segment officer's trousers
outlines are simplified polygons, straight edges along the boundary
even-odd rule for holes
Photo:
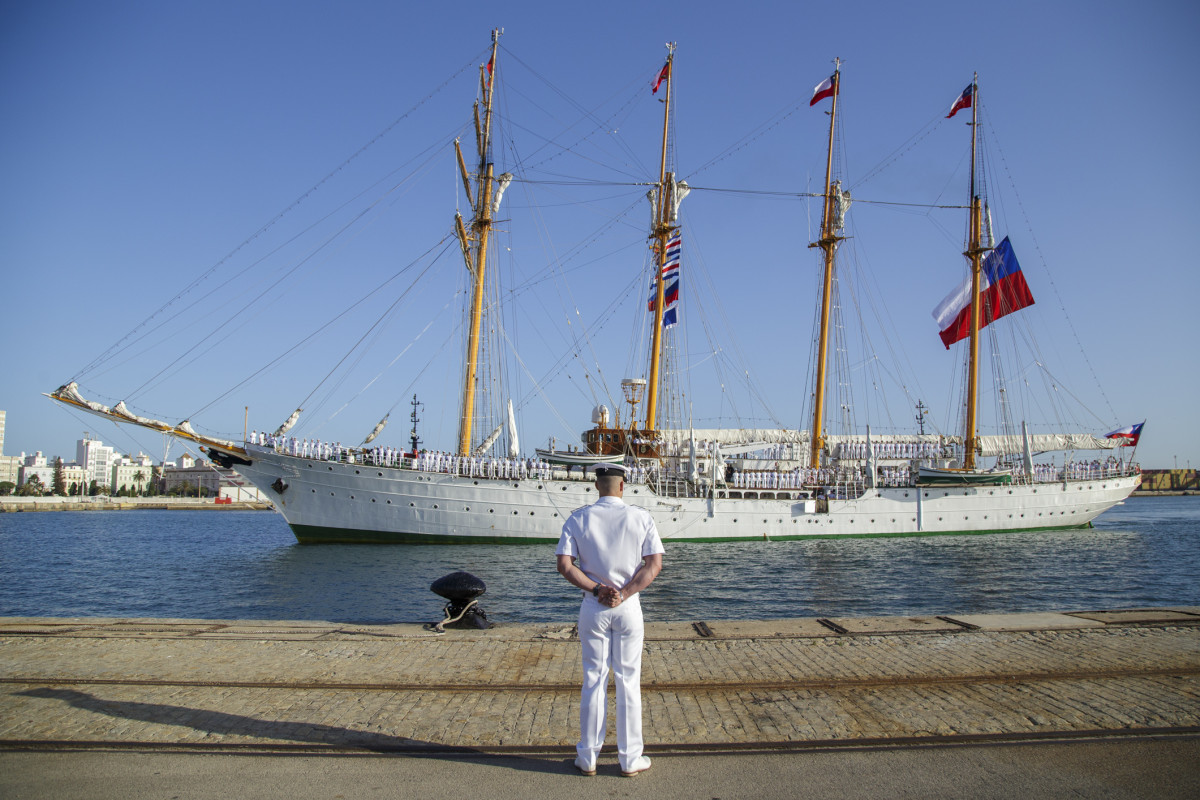
[[[613,672],[616,691],[616,718],[618,755],[622,769],[628,768],[643,752],[640,677],[644,632],[643,621],[638,594],[631,597],[615,608],[605,606],[588,594],[582,604],[579,617],[578,632],[582,647],[583,683],[580,710],[581,737],[576,750],[584,764],[594,765],[606,735],[606,691],[610,666]]]

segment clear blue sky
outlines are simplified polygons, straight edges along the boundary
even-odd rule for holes
[[[40,395],[54,389],[210,268],[464,66],[480,63],[492,27],[502,27],[513,109],[604,109],[620,168],[588,175],[618,182],[655,179],[657,109],[648,93],[623,116],[615,108],[662,65],[664,41],[677,40],[678,169],[697,186],[793,191],[820,190],[826,116],[805,106],[710,168],[702,168],[782,109],[792,108],[843,59],[844,172],[859,199],[962,203],[965,130],[957,120],[927,130],[895,166],[855,184],[945,110],[977,70],[996,147],[991,179],[1018,187],[1004,212],[1042,316],[1070,315],[1071,327],[1051,322],[1046,350],[1066,362],[1053,368],[1101,419],[1090,430],[1148,420],[1138,459],[1147,467],[1200,465],[1195,313],[1200,283],[1193,233],[1200,210],[1196,132],[1200,127],[1200,7],[1184,2],[1027,2],[966,6],[960,3],[550,3],[210,2],[11,2],[0,5],[0,307],[7,336],[0,404],[7,412],[6,454],[38,450],[70,457],[84,429],[123,449],[162,454],[156,437],[70,414]],[[341,307],[328,283],[354,297],[432,246],[449,223],[459,189],[449,148],[423,150],[458,133],[474,90],[469,70],[435,95],[419,128],[400,124],[334,178],[363,186],[416,155],[430,161],[420,193],[393,193],[371,212],[369,232],[315,258],[280,305],[262,306],[221,345],[138,398],[140,407],[177,423]],[[807,204],[695,192],[683,207],[708,273],[717,284],[746,360],[789,427],[808,427],[789,397],[802,391],[812,314]],[[944,409],[955,362],[939,344],[928,312],[959,279],[962,220],[957,212],[896,211],[861,204],[853,209],[856,241],[882,279],[881,295],[929,402]],[[416,391],[426,403],[425,444],[451,449],[458,345],[443,346],[458,316],[435,313],[446,298],[422,297],[379,333],[375,368],[385,364],[427,324],[424,354],[403,362],[379,385],[386,397],[329,419],[374,373],[364,366],[323,409],[312,436],[357,441],[394,400]],[[167,310],[163,349],[136,350],[84,381],[85,393],[111,403],[156,373],[163,354],[207,319],[225,318],[257,291],[230,274],[223,290],[195,292]],[[194,419],[215,434],[241,434],[244,405],[256,429],[276,427],[337,359],[332,348],[286,364]],[[641,266],[641,249],[620,253],[609,243],[601,273],[570,263],[571,303],[591,314]],[[606,323],[598,349],[610,393],[622,376],[629,314]],[[525,449],[569,436],[555,415],[531,400],[521,410]],[[557,412],[579,431],[588,425],[592,398],[563,379],[550,392]],[[520,331],[532,374],[543,374],[556,349],[539,347],[552,321],[525,318]],[[575,233],[564,226],[536,243],[540,260],[572,250]],[[402,443],[407,407],[400,404],[389,443]],[[272,231],[311,217],[306,200]],[[624,207],[639,190],[613,188],[613,206]],[[709,396],[696,378],[693,401],[703,414]],[[526,137],[522,159],[538,162],[535,140]],[[582,162],[563,162],[563,175],[583,175]]]

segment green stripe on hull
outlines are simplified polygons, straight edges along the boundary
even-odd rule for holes
[[[477,544],[530,545],[558,542],[558,537],[527,537],[415,534],[396,531],[376,531],[332,528],[298,525],[289,525],[300,544],[412,544],[416,545]],[[774,536],[767,534],[752,536],[720,537],[664,537],[664,542],[713,543],[764,541],[796,541],[812,539],[891,538],[954,535],[985,535],[1009,533],[1061,531],[1093,528],[1092,522],[1083,524],[1009,529],[864,533],[847,534],[825,533]]]

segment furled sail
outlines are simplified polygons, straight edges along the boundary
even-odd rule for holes
[[[834,230],[840,230],[844,228],[845,218],[848,211],[852,203],[851,194],[849,190],[842,190],[840,181],[835,181],[833,187],[833,198],[834,202],[833,207],[833,226]]]
[[[516,423],[512,400],[509,398],[507,409],[508,414],[507,418],[509,434],[509,456],[516,459],[520,454]]]
[[[498,182],[494,192],[492,209],[493,213],[498,213],[500,208],[502,196],[514,177],[512,173],[506,172],[498,176]]]
[[[503,431],[504,427],[504,423],[500,423],[492,432],[474,451],[474,455],[481,455],[488,451],[497,440]]]
[[[668,181],[667,201],[668,205],[667,212],[667,223],[673,226],[678,224],[679,207],[683,200],[691,191],[686,181],[677,181],[672,177]],[[655,228],[658,223],[658,206],[657,199],[659,191],[657,187],[648,191],[646,196],[651,205],[651,229]]]
[[[369,444],[383,431],[387,424],[390,411],[374,428],[372,432],[364,439],[364,444]]]
[[[274,436],[283,436],[295,425],[299,417],[302,412],[302,408],[297,408],[289,417],[275,432]]]
[[[1063,434],[1029,434],[1030,449],[1034,452],[1085,450],[1110,450],[1121,446],[1120,440],[1100,437],[1084,433],[1067,433]],[[1023,453],[1025,445],[1022,435],[994,435],[978,437],[979,445],[979,454],[983,456],[993,456]]]

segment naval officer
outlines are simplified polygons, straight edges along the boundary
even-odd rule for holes
[[[615,677],[618,756],[622,775],[631,777],[650,768],[650,759],[643,755],[640,689],[643,623],[638,593],[650,585],[661,570],[664,550],[652,516],[644,509],[623,502],[626,470],[622,465],[596,464],[592,468],[599,497],[594,504],[578,509],[565,521],[557,550],[557,568],[566,580],[584,591],[577,629],[582,647],[583,682],[580,709],[581,738],[577,746],[576,768],[585,775],[593,775],[606,732],[606,690],[610,664]]]

